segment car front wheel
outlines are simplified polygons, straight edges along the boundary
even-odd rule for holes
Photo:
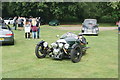
[[[76,63],[80,61],[82,56],[82,52],[80,47],[81,46],[77,45],[71,50],[71,61],[74,63]]]
[[[47,53],[46,49],[43,49],[45,48],[41,45],[37,45],[35,49],[35,53],[38,59],[39,58],[45,58]]]

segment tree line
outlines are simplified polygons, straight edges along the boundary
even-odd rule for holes
[[[23,16],[27,17],[31,16],[36,17],[41,17],[45,21],[47,22],[51,20],[52,19],[57,19],[61,21],[62,22],[82,22],[84,19],[89,18],[94,18],[98,20],[99,22],[112,23],[116,22],[116,21],[120,20],[120,2],[3,2],[2,5],[2,17],[6,17]]]

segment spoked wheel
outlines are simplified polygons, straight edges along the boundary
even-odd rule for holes
[[[82,56],[81,48],[78,46],[75,47],[75,48],[71,50],[71,61],[74,63],[76,63],[80,61]]]
[[[35,51],[35,55],[36,53],[37,58],[45,58],[47,54],[47,50],[45,49],[43,49],[45,48],[41,45],[38,46],[37,44]]]

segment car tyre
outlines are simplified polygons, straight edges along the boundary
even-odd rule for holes
[[[84,33],[84,30],[80,31],[83,33]]]
[[[10,22],[7,23],[10,24]]]
[[[95,36],[98,36],[98,34],[95,34]]]
[[[35,54],[37,57],[38,58],[45,58],[47,53],[47,52],[42,45],[37,45],[35,49]]]
[[[14,43],[14,39],[10,44],[10,45],[14,45],[15,41]]]
[[[86,50],[85,49],[82,53],[82,55],[85,55],[86,54]]]
[[[76,63],[80,61],[82,56],[82,54],[81,47],[78,45],[76,45],[71,51],[71,61],[74,63]]]
[[[58,24],[55,24],[55,26],[58,26]]]

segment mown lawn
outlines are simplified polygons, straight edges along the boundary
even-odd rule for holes
[[[24,38],[24,31],[14,31],[15,35],[15,45],[11,46],[3,46],[2,49],[2,69],[3,67],[2,76],[4,78],[117,78],[118,76],[118,39],[117,30],[105,31],[101,31],[99,36],[86,36],[87,40],[88,40],[90,49],[88,49],[87,54],[83,56],[81,61],[78,63],[73,63],[69,60],[61,60],[63,61],[55,60],[50,59],[52,58],[37,59],[34,52],[36,44],[40,41],[43,40],[47,41],[49,43],[55,42],[57,39],[55,36],[58,34],[61,35],[68,31],[67,31],[51,29],[51,28],[44,26],[42,26],[41,29],[41,39],[32,39],[28,40]],[[79,31],[75,31],[74,32],[75,33],[79,33]],[[74,31],[71,31],[70,31],[68,32],[72,32]]]

